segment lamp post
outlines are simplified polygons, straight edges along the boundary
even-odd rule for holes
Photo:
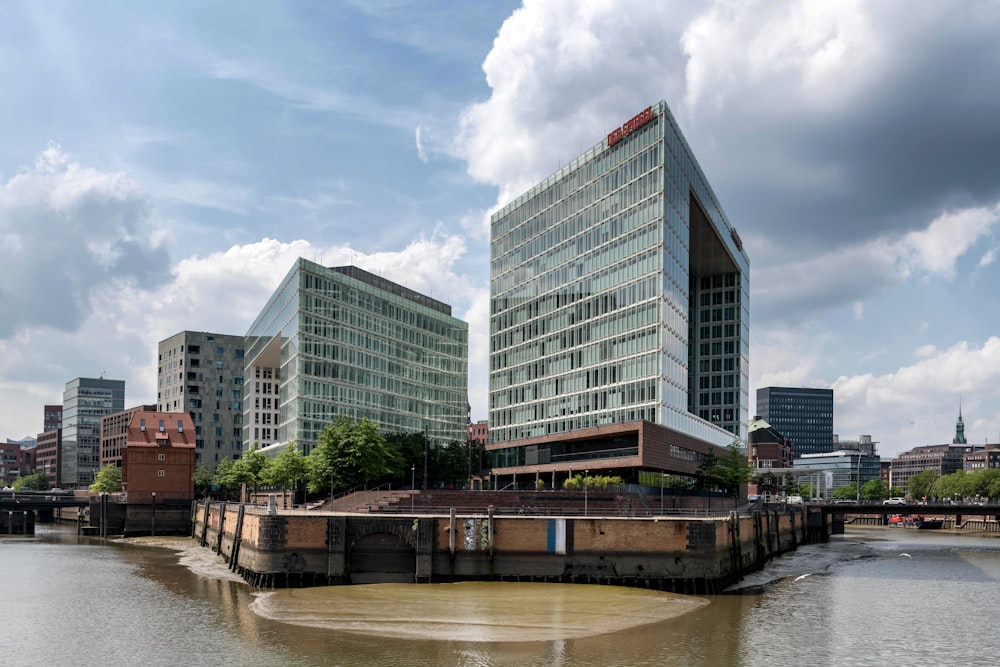
[[[415,464],[411,464],[411,515],[414,510],[414,498],[416,489],[415,488]]]
[[[588,516],[588,490],[589,474],[589,470],[585,470],[584,485],[585,512],[585,516]]]
[[[663,515],[664,505],[664,489],[666,476],[666,473],[661,473],[661,479],[660,502],[660,514]]]
[[[427,426],[425,424],[424,433],[424,451],[423,464],[424,468],[423,472],[422,489],[427,490],[429,471],[429,442]]]
[[[330,501],[332,505],[334,498],[334,474],[335,470],[332,466],[327,472],[329,473],[331,482],[330,497]]]
[[[156,493],[155,490],[152,494],[152,506],[151,529],[151,535],[155,537],[155,529],[156,507]]]
[[[856,500],[856,504],[860,504],[861,475],[860,471],[861,469],[861,464],[862,454],[859,449],[857,471]]]

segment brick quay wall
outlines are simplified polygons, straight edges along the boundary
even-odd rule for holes
[[[713,518],[692,517],[530,516],[497,515],[489,511],[479,514],[428,515],[328,513],[287,510],[270,513],[262,506],[219,502],[198,502],[192,511],[193,535],[202,545],[221,555],[231,568],[254,586],[269,588],[389,582],[534,581],[614,584],[693,594],[715,594],[780,554],[793,550],[800,544],[826,540],[832,529],[822,512],[804,507],[783,511],[771,510]]]

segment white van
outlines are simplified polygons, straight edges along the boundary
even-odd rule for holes
[[[799,505],[804,504],[803,496],[798,495],[794,495],[792,496],[788,496],[786,500],[787,504]]]

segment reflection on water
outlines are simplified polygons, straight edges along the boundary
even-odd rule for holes
[[[873,530],[798,549],[747,580],[761,595],[726,595],[703,599],[611,587],[486,584],[300,589],[260,595],[232,574],[214,554],[187,539],[147,538],[116,542],[76,536],[73,532],[43,527],[35,538],[10,539],[0,535],[0,602],[4,622],[3,664],[46,665],[50,664],[157,665],[222,664],[234,667],[338,666],[587,667],[737,666],[770,664],[861,665],[994,665],[1000,646],[994,607],[1000,594],[1000,540],[910,531]],[[337,618],[381,626],[375,635],[328,623]]]
[[[633,627],[663,621],[698,609],[708,603],[704,599],[646,590],[606,586],[532,583],[476,583],[453,584],[384,584],[285,590],[261,595],[252,606],[254,611],[267,618],[312,627],[397,638],[484,642],[553,641],[616,632]]]

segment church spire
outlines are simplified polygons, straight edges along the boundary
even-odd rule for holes
[[[966,438],[964,432],[964,425],[961,404],[961,399],[960,401],[958,418],[956,424],[956,432],[952,444],[964,445],[967,444]]]

